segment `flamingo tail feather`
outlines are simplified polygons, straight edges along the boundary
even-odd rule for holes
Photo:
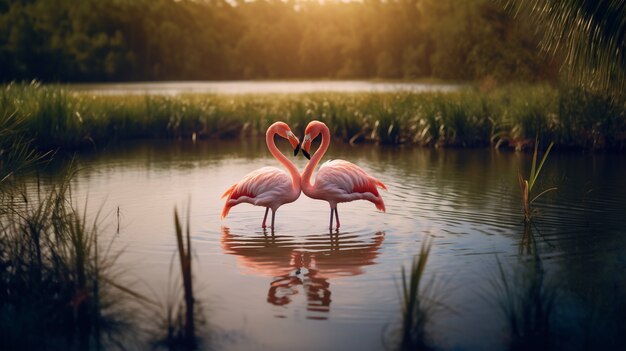
[[[227,199],[222,211],[221,216],[223,220],[228,214],[230,210],[233,206],[232,204],[229,204],[231,196],[235,189],[237,185],[238,184],[233,185],[227,189],[221,197],[222,199],[226,197],[227,197]]]
[[[226,190],[221,197],[222,199],[230,195],[235,189],[237,185],[238,184],[234,184]]]
[[[387,188],[384,183],[383,183],[377,179],[375,179],[376,185],[381,188],[385,190],[387,190]]]
[[[379,197],[379,200],[374,203],[377,209],[383,212],[386,212],[386,208],[384,203],[381,197]]]
[[[228,214],[230,210],[233,206],[228,203],[230,202],[227,201],[223,208],[221,215],[221,218],[224,219]]]

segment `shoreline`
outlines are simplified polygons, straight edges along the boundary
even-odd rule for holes
[[[40,149],[78,149],[133,139],[176,139],[180,138],[215,139],[243,138],[255,135],[263,135],[268,125],[277,119],[289,123],[294,131],[300,133],[310,120],[320,119],[330,126],[333,138],[350,143],[372,143],[388,145],[416,145],[430,147],[490,147],[522,150],[533,149],[536,137],[543,146],[554,140],[556,149],[566,149],[623,152],[626,148],[626,105],[620,105],[607,96],[572,88],[558,88],[547,85],[513,85],[497,87],[487,91],[471,88],[448,92],[315,93],[225,95],[206,93],[194,93],[171,96],[142,94],[112,95],[96,95],[85,92],[75,92],[60,86],[35,84],[5,84],[0,91],[3,121],[10,117],[18,121],[15,132],[29,139]]]

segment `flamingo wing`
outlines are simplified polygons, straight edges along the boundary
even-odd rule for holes
[[[317,175],[315,183],[319,190],[335,198],[339,202],[345,202],[360,199],[364,199],[372,201],[380,211],[385,211],[384,203],[379,193],[377,188],[388,189],[382,182],[366,173],[362,168],[350,162],[343,160],[331,160],[326,162],[321,166]]]
[[[243,202],[250,203],[254,205],[270,207],[281,205],[295,200],[291,200],[289,195],[292,193],[292,178],[284,171],[275,167],[263,167],[248,174],[238,182],[230,187],[222,196],[226,201],[222,213],[222,218],[226,217],[231,207]]]

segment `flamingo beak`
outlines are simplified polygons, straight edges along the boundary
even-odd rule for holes
[[[301,143],[300,141],[294,150],[294,156],[298,156],[297,155],[301,148]],[[304,154],[304,152],[306,151],[302,150]]]
[[[289,132],[287,134],[287,138],[291,145],[294,150],[294,156],[296,156],[300,149],[301,144],[299,140],[293,133]]]
[[[311,145],[311,141],[312,141],[309,134],[306,134],[303,139],[302,146],[302,152],[305,157],[310,160],[311,158],[311,156],[309,152]]]

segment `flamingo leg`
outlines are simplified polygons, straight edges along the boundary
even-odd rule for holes
[[[272,210],[271,228],[273,229],[276,227],[274,226],[275,220],[275,212],[276,211]]]
[[[339,229],[340,225],[339,217],[338,214],[338,210],[336,206],[334,210],[335,212],[336,224],[336,228]]]
[[[267,207],[265,213],[264,218],[262,224],[262,228],[266,228],[266,221],[269,209],[269,207]]]
[[[332,207],[331,209],[330,216],[330,220],[329,229],[332,230],[333,226],[333,213],[334,209]]]

